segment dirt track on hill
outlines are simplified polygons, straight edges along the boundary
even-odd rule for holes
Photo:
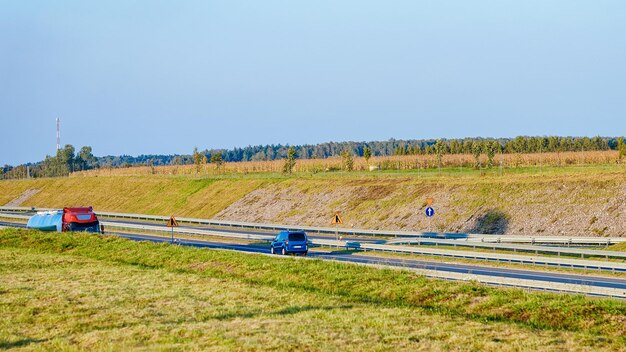
[[[19,196],[6,204],[4,206],[15,207],[19,206],[23,203],[39,192],[39,189],[29,189],[25,191]]]

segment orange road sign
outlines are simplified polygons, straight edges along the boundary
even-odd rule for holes
[[[426,203],[428,206],[432,205],[433,201],[434,202],[433,198],[430,197],[426,199]]]
[[[171,216],[169,220],[166,225],[168,227],[177,227],[179,226],[176,219],[175,220],[174,216]]]
[[[331,224],[335,225],[336,224],[343,224],[343,221],[339,214],[340,213],[336,213],[333,217],[331,221]]]

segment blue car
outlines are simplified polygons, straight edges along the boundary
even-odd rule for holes
[[[273,254],[279,253],[283,255],[291,253],[299,253],[307,256],[308,250],[308,239],[306,233],[302,231],[282,231],[271,241],[271,247],[270,252]]]

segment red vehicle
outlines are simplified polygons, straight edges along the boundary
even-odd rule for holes
[[[73,231],[96,232],[101,232],[100,224],[96,215],[93,211],[93,207],[67,208],[63,208],[63,224],[62,231]]]
[[[96,232],[104,232],[92,207],[66,208],[61,210],[55,211],[40,212],[30,218],[26,227],[42,230],[40,231],[55,231],[64,232],[69,231]]]

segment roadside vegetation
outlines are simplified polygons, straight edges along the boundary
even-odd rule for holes
[[[417,350],[623,350],[626,346],[626,304],[622,301],[487,287],[473,283],[459,283],[427,279],[408,272],[367,268],[348,264],[217,251],[130,241],[119,238],[85,234],[53,233],[9,229],[0,231],[0,312],[5,319],[0,320],[0,344],[1,348],[50,349],[213,349],[217,350],[292,349],[321,350],[371,350],[392,349]]]
[[[39,207],[62,207],[74,205],[92,205],[95,209],[136,213],[188,215],[196,215],[205,214],[210,216],[231,204],[253,190],[273,180],[251,179],[245,180],[210,178],[212,179],[197,179],[177,177],[149,177],[130,177],[122,179],[115,177],[62,178],[19,180],[8,180],[0,182],[0,204],[5,204],[28,189],[41,189],[38,193],[21,205],[31,205]]]
[[[625,243],[621,243],[609,246],[609,248],[608,249],[616,251],[622,251],[626,252],[626,241]]]
[[[396,140],[364,142],[332,142],[309,145],[288,146],[280,145],[251,146],[226,150],[200,150],[196,147],[191,155],[154,155],[93,157],[91,147],[85,146],[75,155],[74,147],[68,144],[53,157],[47,156],[44,161],[15,166],[6,165],[0,168],[0,179],[65,176],[76,171],[96,169],[126,169],[141,166],[142,174],[166,174],[191,172],[209,174],[264,172],[314,172],[369,170],[407,170],[452,167],[471,168],[479,170],[490,169],[496,166],[503,168],[526,166],[558,166],[588,164],[621,163],[626,155],[626,146],[622,137],[537,137],[519,136],[515,138],[478,138],[423,140]],[[90,174],[100,174],[99,170]]]
[[[92,205],[98,211],[106,211],[219,219],[240,221],[319,226],[328,226],[330,218],[337,210],[342,212],[346,227],[397,230],[508,234],[536,236],[552,235],[575,236],[626,236],[626,204],[623,191],[626,184],[626,164],[614,164],[554,167],[531,167],[508,169],[501,177],[497,168],[484,172],[470,168],[447,168],[425,170],[332,172],[283,174],[284,163],[278,173],[229,174],[225,171],[219,175],[195,175],[195,168],[190,175],[146,175],[110,176],[102,175],[22,180],[4,180],[0,182],[0,206],[20,198],[18,206],[55,207]],[[436,215],[430,220],[424,216],[425,200],[428,196],[433,198]],[[20,196],[36,189],[29,198],[22,200]]]
[[[117,176],[140,175],[183,175],[200,176],[241,175],[265,173],[274,174],[285,174],[299,176],[314,174],[329,174],[349,172],[392,173],[397,172],[441,176],[484,175],[504,176],[513,173],[521,173],[541,175],[552,172],[557,168],[564,168],[577,166],[584,170],[589,167],[623,165],[625,159],[616,151],[611,150],[603,151],[536,153],[491,154],[478,150],[477,154],[405,154],[386,156],[358,156],[346,149],[339,156],[322,159],[299,159],[293,154],[287,155],[284,159],[260,161],[224,162],[220,160],[214,160],[210,163],[202,162],[194,164],[168,165],[161,166],[143,165],[116,168],[106,167],[73,173],[72,176]],[[200,153],[194,160],[203,160]],[[222,154],[214,154],[220,158]]]
[[[98,166],[97,159],[92,153],[92,148],[89,146],[83,146],[77,153],[73,145],[67,144],[63,148],[58,150],[54,156],[46,155],[45,159],[38,163],[31,164],[14,167],[7,165],[0,167],[0,179],[15,179],[53,177],[67,176],[73,172],[92,169]]]

